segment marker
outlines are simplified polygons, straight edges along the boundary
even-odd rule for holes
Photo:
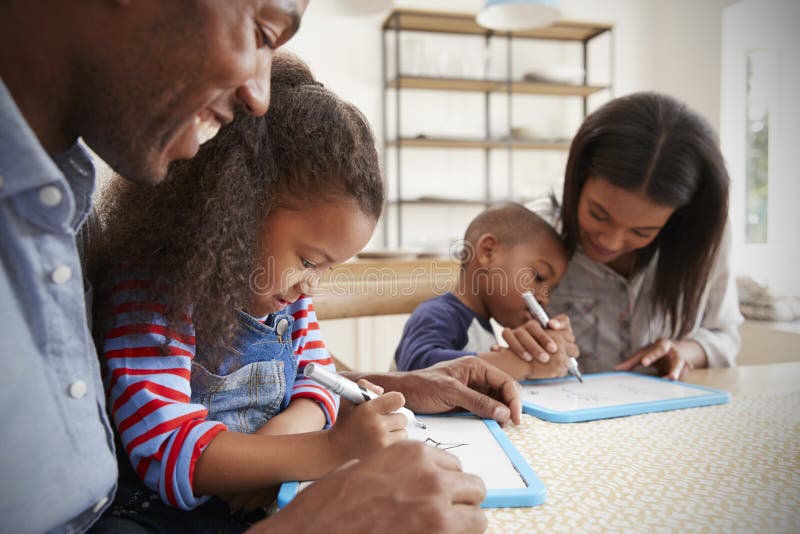
[[[314,363],[310,363],[305,366],[304,375],[337,394],[343,397],[355,405],[357,405],[378,397],[378,394],[361,386],[345,377],[330,371],[319,365]],[[428,429],[425,425],[417,420],[415,414],[410,410],[404,407],[401,407],[393,413],[402,413],[407,418],[407,426],[412,425],[422,429]]]
[[[549,322],[549,318],[539,302],[538,302],[530,291],[526,291],[521,294],[530,312],[535,319],[539,321],[542,326],[546,329]],[[573,357],[569,357],[568,364],[568,372],[575,377],[582,383],[583,381],[582,376],[579,369],[577,360]]]

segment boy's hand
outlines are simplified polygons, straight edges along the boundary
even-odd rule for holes
[[[340,410],[336,424],[327,432],[331,448],[339,464],[354,458],[363,458],[371,453],[397,442],[407,439],[406,418],[403,414],[393,412],[405,405],[405,399],[400,392],[389,392],[369,401],[353,407],[349,410]],[[367,387],[366,381],[359,381],[360,385]]]
[[[537,361],[527,362],[522,360],[512,351],[508,348],[499,348],[488,353],[478,354],[479,357],[496,366],[517,380],[552,378],[562,377],[567,375],[569,356],[564,348],[571,344],[563,340],[563,332],[551,331],[550,335],[558,347],[556,353],[551,355],[547,363],[541,363]]]
[[[502,334],[504,339],[514,353],[525,362],[537,361],[541,363],[548,363],[552,355],[562,351],[568,356],[577,357],[580,353],[578,346],[576,345],[569,318],[566,314],[561,314],[550,319],[547,330],[527,313],[528,321],[516,328],[505,328]],[[560,332],[560,336],[552,335],[556,332]]]

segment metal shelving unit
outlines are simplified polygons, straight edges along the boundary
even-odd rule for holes
[[[614,43],[612,26],[607,24],[562,20],[548,27],[518,32],[495,32],[479,26],[475,21],[474,14],[398,9],[388,15],[383,24],[382,32],[383,114],[383,147],[384,169],[388,168],[387,152],[395,150],[395,163],[396,197],[386,202],[396,211],[397,245],[403,247],[403,206],[413,204],[434,206],[439,205],[487,206],[492,203],[508,199],[492,198],[491,189],[490,150],[507,149],[509,192],[513,192],[512,160],[514,152],[520,150],[568,150],[569,143],[515,138],[510,133],[502,138],[492,137],[490,130],[490,95],[505,93],[507,122],[511,127],[513,112],[513,95],[542,95],[581,98],[583,102],[583,117],[588,113],[588,97],[605,90],[612,97]],[[483,37],[486,50],[490,45],[491,39],[505,39],[506,76],[502,79],[480,79],[408,75],[401,72],[401,33],[406,31]],[[448,148],[484,150],[484,198],[478,199],[429,197],[403,198],[401,152],[405,148],[444,149]],[[420,136],[404,138],[401,134],[401,112],[400,93],[406,90],[425,90],[482,93],[484,97],[484,114],[485,130],[483,138],[439,137]],[[583,83],[579,85],[514,80],[512,76],[513,40],[528,39],[582,43]],[[588,46],[591,41],[604,34],[609,34],[609,86],[588,85]],[[393,39],[393,72],[388,72],[387,39]],[[394,106],[394,131],[390,133],[387,121],[389,106]],[[385,244],[389,244],[389,226],[386,221],[383,226]]]

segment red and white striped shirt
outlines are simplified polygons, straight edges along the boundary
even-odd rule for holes
[[[224,424],[207,419],[208,411],[202,404],[191,403],[190,375],[195,351],[195,332],[191,318],[187,316],[179,327],[168,327],[165,303],[154,299],[147,280],[130,280],[117,285],[112,293],[111,325],[103,341],[102,350],[105,358],[104,381],[108,398],[108,406],[127,454],[140,478],[169,505],[188,510],[202,504],[208,497],[194,495],[192,488],[194,467],[203,450],[218,433],[227,429]],[[302,297],[286,309],[293,316],[292,343],[298,362],[297,374],[290,399],[309,398],[318,402],[329,424],[335,423],[339,397],[305,377],[302,372],[308,362],[313,362],[334,370],[332,359],[323,342],[311,299]]]

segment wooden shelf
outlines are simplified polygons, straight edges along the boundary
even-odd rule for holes
[[[466,206],[484,206],[496,201],[490,201],[474,199],[466,199],[439,197],[421,197],[414,199],[395,199],[387,200],[387,204],[392,205],[419,205],[438,206],[443,205]],[[501,202],[503,200],[497,200],[497,202]]]
[[[469,13],[455,13],[451,12],[403,9],[396,9],[384,21],[383,28],[389,30],[397,28],[408,31],[418,31],[455,34],[486,36],[494,36],[522,38],[547,39],[584,42],[612,29],[612,24],[590,22],[561,20],[547,27],[531,30],[512,32],[496,32],[480,26],[475,22],[475,14]]]
[[[509,148],[517,150],[555,150],[564,151],[569,149],[569,142],[546,142],[533,140],[515,139],[510,141],[501,139],[488,139],[448,138],[425,137],[423,138],[402,138],[398,141],[389,141],[387,146],[394,147],[399,146],[403,147],[426,148],[443,148],[466,149],[476,148],[481,149],[505,149]]]
[[[489,92],[497,91],[498,84],[503,82],[488,80],[483,80],[459,78],[424,77],[422,76],[402,76],[388,81],[388,88],[418,89],[456,91]]]
[[[604,86],[589,86],[551,83],[535,82],[515,81],[511,83],[511,92],[515,94],[531,94],[548,95],[571,96],[577,96],[586,97],[608,88]],[[502,81],[502,87],[497,91],[507,91],[507,84]]]
[[[607,82],[595,76],[588,56],[596,54],[594,43],[598,39],[608,50],[609,58],[614,58],[613,24],[563,20],[543,28],[522,31],[498,32],[479,26],[474,14],[420,9],[395,9],[383,21],[381,41],[384,121],[383,144],[384,165],[389,166],[389,154],[393,155],[394,175],[391,180],[399,197],[387,201],[387,217],[395,222],[394,228],[388,223],[383,226],[385,245],[403,246],[404,223],[408,220],[404,212],[412,211],[411,220],[421,217],[436,221],[434,209],[464,216],[493,204],[510,201],[525,202],[514,195],[515,174],[513,165],[516,151],[541,151],[541,154],[529,152],[525,156],[547,158],[557,151],[559,157],[570,149],[571,140],[537,140],[535,130],[514,129],[514,109],[517,103],[536,103],[533,98],[512,95],[541,95],[542,108],[551,100],[567,98],[582,105],[583,118],[588,114],[591,95],[597,95],[592,100],[612,96],[613,78],[609,63]],[[429,183],[420,189],[403,188],[405,159],[414,160],[424,155],[416,149],[440,151],[445,158],[449,149],[483,150],[483,157],[505,155],[508,185],[503,191],[509,198],[489,198],[497,188],[496,165],[487,160],[482,167],[483,187],[470,193],[456,183],[450,191],[453,197],[463,195],[471,198],[449,198],[448,189],[437,189],[434,195]],[[417,137],[402,137],[401,126],[403,91],[421,91],[414,99],[437,104],[440,98],[451,98],[460,92],[483,101],[483,129],[455,129],[450,135],[431,135],[430,129],[404,130],[421,134]],[[499,70],[487,70],[488,79],[475,72],[463,77],[419,69],[403,68],[405,54],[420,54],[419,47],[411,49],[408,33],[415,41],[439,41],[439,46],[450,45],[470,44],[471,50],[458,48],[458,54],[475,55],[477,45],[483,45],[482,59],[493,62],[502,57],[507,71],[513,64],[517,78]],[[536,55],[524,54],[525,62],[514,45],[521,40],[524,46],[539,40],[548,48],[579,50],[585,76],[565,79],[579,84],[551,82],[531,69],[542,61]],[[498,114],[504,112],[508,123],[503,130],[492,129]],[[392,243],[389,232],[396,232],[396,243]],[[388,125],[390,116],[394,119],[394,132]],[[559,112],[566,119],[571,108]],[[449,112],[466,113],[470,110],[456,109]],[[589,79],[604,85],[588,85]],[[522,77],[526,65],[530,72]],[[436,101],[431,95],[438,92]],[[400,157],[406,151],[408,158]]]
[[[509,84],[503,80],[483,80],[460,78],[426,77],[419,76],[402,76],[387,81],[387,87],[392,88],[455,91],[478,92],[508,92]],[[517,81],[511,81],[510,92],[516,94],[531,94],[585,97],[608,88],[604,86],[588,86],[565,84]]]

